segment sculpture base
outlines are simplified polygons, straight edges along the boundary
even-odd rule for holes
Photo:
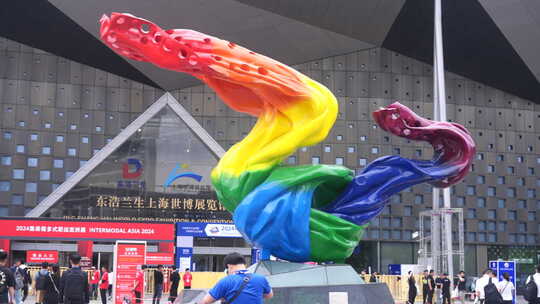
[[[274,298],[264,301],[265,304],[390,304],[395,304],[387,285],[383,283],[365,283],[351,266],[342,264],[322,265],[314,265],[276,261],[263,261],[249,267],[250,272],[261,274],[267,278],[274,293]],[[208,290],[184,290],[182,296],[174,303],[196,303],[201,301]]]
[[[251,272],[263,275],[267,278],[274,292],[274,299],[264,301],[268,304],[280,303],[309,304],[391,304],[395,303],[386,284],[380,283],[374,283],[366,284],[351,266],[342,264],[322,265],[314,265],[275,261],[262,261],[250,267]]]

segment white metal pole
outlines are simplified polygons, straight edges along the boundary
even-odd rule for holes
[[[436,75],[436,81],[437,99],[435,100],[436,108],[435,118],[440,121],[446,121],[446,97],[445,86],[444,63],[443,41],[442,22],[442,0],[435,0],[434,41],[435,48],[434,69],[434,75]],[[451,214],[444,214],[445,220],[443,221],[445,225],[445,235],[440,237],[446,237],[446,248],[442,249],[446,251],[448,273],[453,282],[453,263],[452,228]],[[443,192],[444,208],[451,208],[450,191],[447,187]]]

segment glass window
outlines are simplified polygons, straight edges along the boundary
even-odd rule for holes
[[[354,146],[348,146],[347,151],[349,153],[354,153],[356,151],[356,147]]]
[[[84,166],[87,162],[87,160],[80,160],[79,163],[79,167],[80,167]],[[296,159],[295,160],[296,162]]]
[[[23,145],[17,145],[16,148],[16,152],[20,153],[24,153],[25,151],[25,146]]]
[[[535,172],[534,168],[530,167],[528,167],[527,171],[529,175],[534,175],[535,173]]]
[[[23,199],[24,201],[23,195],[17,194],[13,194],[11,198],[11,201],[12,205],[23,205]]]
[[[76,148],[68,148],[68,155],[71,156],[75,156],[77,155],[77,151]]]
[[[360,136],[360,141],[366,141],[367,139],[367,137],[365,136]],[[540,163],[540,158],[537,159],[539,160],[538,163]]]
[[[489,219],[496,219],[496,210],[494,209],[489,209],[487,215]]]
[[[64,142],[64,136],[62,135],[57,135],[56,138],[56,142]]]
[[[392,218],[392,227],[395,228],[401,228],[402,226],[402,219],[400,218]]]
[[[498,225],[498,231],[501,232],[506,232],[507,227],[507,223],[505,222],[499,222]]]
[[[536,219],[536,212],[534,211],[529,211],[528,214],[528,220],[531,221],[535,221]]]
[[[527,224],[522,222],[518,223],[518,232],[527,232]]]
[[[95,155],[98,151],[99,153],[99,149],[93,149],[93,155]]]
[[[515,197],[516,195],[516,189],[512,187],[508,187],[510,188],[507,188],[507,196],[510,197]]]
[[[485,176],[480,175],[478,176],[477,177],[477,183],[480,184],[485,184]]]
[[[378,217],[374,218],[370,221],[370,226],[375,227],[379,227],[380,225],[380,218]]]
[[[88,113],[84,113],[83,116],[85,118],[89,118],[89,114]]]
[[[527,205],[526,200],[518,200],[517,203],[517,208],[520,209],[527,209]]]
[[[478,238],[478,242],[486,242],[486,233],[480,232],[482,233],[479,233],[477,234]]]
[[[370,233],[372,239],[379,239],[379,230],[371,230]]]
[[[64,160],[60,159],[54,159],[53,164],[54,168],[63,168],[64,166]]]
[[[493,165],[488,165],[487,168],[487,172],[490,173],[494,173],[495,171],[495,166]]]
[[[4,132],[3,137],[5,138],[3,139],[10,140],[12,139],[12,133],[10,132]]]
[[[527,235],[527,243],[530,244],[535,244],[535,235]]]
[[[379,148],[377,147],[372,147],[371,149],[371,153],[374,154],[378,154],[379,152]]]
[[[112,138],[107,138],[106,141],[106,143],[110,143],[112,140]]]
[[[20,127],[24,127],[25,125],[25,121],[19,121],[18,124]]]
[[[526,237],[526,235],[524,234],[518,234],[518,243],[525,243]]]
[[[296,156],[293,155],[289,157],[287,161],[288,164],[296,164]]]
[[[51,189],[52,191],[56,190],[59,186],[61,184],[52,184]]]
[[[15,179],[24,179],[25,175],[25,173],[24,169],[13,169],[12,172],[12,178]]]
[[[313,156],[312,159],[312,164],[320,164],[320,157],[316,156]]]
[[[330,145],[325,145],[324,148],[324,152],[328,152],[327,153],[332,151],[332,149]]]
[[[102,131],[102,127],[100,126],[96,126],[95,130],[97,131],[95,132],[101,132]]]
[[[478,230],[481,231],[485,231],[486,229],[486,222],[484,221],[479,221],[478,224]]]
[[[12,163],[12,157],[10,156],[2,156],[1,159],[1,164],[5,166],[10,166]]]
[[[517,239],[516,234],[509,234],[509,241],[512,243],[516,243],[517,241]]]
[[[523,163],[524,161],[524,157],[522,156],[517,156],[516,159],[519,163]]]
[[[403,239],[406,240],[412,240],[412,231],[410,230],[404,230],[403,233]]]
[[[11,182],[7,181],[0,181],[0,191],[10,191],[11,187]]]
[[[505,177],[503,176],[498,176],[497,179],[497,183],[500,184],[505,184]]]
[[[29,182],[25,184],[27,185],[26,186],[25,188],[26,192],[37,192],[37,183],[33,182]]]
[[[507,148],[510,152],[511,151],[513,150],[513,145],[508,145]]]
[[[517,212],[513,210],[509,210],[508,213],[508,219],[511,220],[516,220],[517,216]]]
[[[498,199],[498,208],[506,208],[506,200],[504,199]]]
[[[413,208],[410,206],[405,206],[404,209],[404,215],[407,216],[412,216],[412,214]]]
[[[402,199],[401,194],[396,194],[391,197],[391,203],[393,203],[398,204],[402,202]]]
[[[344,158],[342,157],[336,157],[335,162],[336,165],[343,165],[344,161]]]
[[[513,166],[508,166],[507,169],[507,173],[510,174],[514,174],[515,170]]]
[[[39,135],[34,133],[30,135],[30,140],[33,141],[37,141],[39,139]]]
[[[496,159],[499,163],[500,162],[504,161],[504,155],[500,154],[498,155],[497,155]]]
[[[42,147],[41,151],[43,155],[50,155],[51,153],[51,148],[47,146],[43,147]]]
[[[359,165],[362,166],[366,166],[367,164],[367,159],[364,158],[360,158],[359,161]]]
[[[3,217],[9,216],[9,208],[7,207],[0,207],[0,216],[5,216]]]
[[[81,138],[81,142],[86,144],[89,143],[89,138],[85,136],[84,136],[82,137]]]
[[[343,136],[341,135],[337,135],[336,138],[336,140],[340,141],[343,140]]]
[[[468,232],[467,235],[467,241],[472,242],[476,241],[476,233],[474,232]]]
[[[486,199],[482,197],[478,197],[477,200],[477,207],[481,208],[485,208],[486,206]]]
[[[476,209],[470,208],[467,211],[467,217],[471,219],[477,218],[476,217]]]
[[[496,188],[494,187],[488,187],[487,190],[487,195],[490,196],[496,196]]]
[[[536,197],[536,193],[535,189],[528,189],[527,192],[527,197],[530,198],[534,198]]]
[[[527,183],[526,182],[524,178],[519,178],[516,180],[516,184],[519,186],[523,186]]]
[[[382,230],[382,239],[389,239],[390,237],[390,231],[388,230]]]
[[[497,234],[495,233],[488,233],[488,242],[497,242]]]
[[[32,113],[35,115],[38,115],[39,113],[40,112],[36,109],[33,109]]]
[[[70,130],[76,130],[77,129],[77,125],[75,124],[71,124],[70,126]]]
[[[46,129],[50,129],[52,127],[51,123],[48,122],[44,124],[44,126]]]
[[[51,176],[50,171],[48,170],[41,170],[40,173],[40,180],[45,181],[46,181],[50,180]]]
[[[456,196],[456,204],[458,207],[462,207],[465,206],[465,197],[458,196],[457,198]]]
[[[399,240],[403,239],[402,238],[401,235],[401,231],[399,230],[393,230],[392,233],[392,239]]]
[[[482,153],[478,153],[477,156],[478,161],[479,160],[483,160],[484,158],[484,154]]]
[[[30,167],[37,167],[39,163],[39,162],[38,158],[30,157],[27,160],[27,166]]]
[[[467,186],[467,195],[474,195],[476,194],[476,190],[475,186]]]
[[[496,231],[496,222],[492,221],[488,221],[490,222],[487,222],[487,230],[490,231]]]
[[[66,171],[65,176],[65,178],[66,180],[74,174],[74,172],[72,171]]]
[[[415,199],[414,203],[417,204],[423,204],[424,200],[424,199],[423,195],[415,195]]]

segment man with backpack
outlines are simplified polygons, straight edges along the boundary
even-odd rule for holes
[[[61,278],[60,283],[60,303],[71,304],[88,304],[90,299],[89,298],[89,287],[87,274],[81,270],[80,266],[81,256],[77,254],[72,254],[70,257],[71,269],[64,272]]]
[[[15,280],[13,275],[10,269],[6,266],[8,255],[6,252],[0,250],[0,303],[4,303],[13,304],[13,301],[15,292],[14,288],[15,284]]]
[[[484,272],[482,277],[476,281],[476,286],[475,291],[480,300],[480,304],[502,304],[503,302],[502,298],[497,288],[498,283],[499,283],[498,279],[494,277],[494,272],[490,269],[484,270]]]
[[[24,294],[25,286],[27,289],[28,279],[28,274],[23,260],[17,259],[15,264],[11,270],[14,276],[15,280],[15,297],[14,299],[16,304],[21,304],[24,300]]]
[[[530,275],[526,282],[526,286],[525,293],[524,295],[526,300],[531,304],[540,304],[540,265],[538,265],[536,269],[536,273],[534,275]]]
[[[41,265],[41,269],[37,272],[35,277],[34,279],[35,283],[36,297],[36,304],[40,304],[43,303],[46,291],[46,281],[49,275],[48,266],[49,266],[47,262],[43,262]]]

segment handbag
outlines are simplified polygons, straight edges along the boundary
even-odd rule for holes
[[[452,291],[451,295],[451,299],[456,300],[454,299],[459,299],[459,290],[457,285]]]

